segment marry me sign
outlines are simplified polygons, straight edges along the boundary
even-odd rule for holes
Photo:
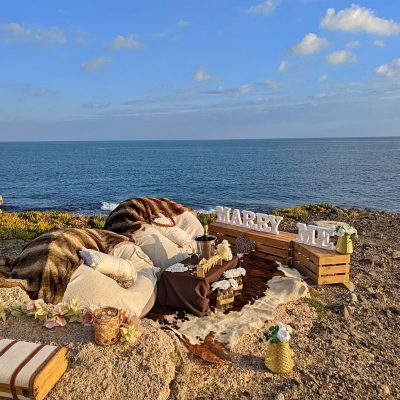
[[[257,231],[279,235],[279,225],[284,217],[260,213],[256,213],[246,210],[232,209],[228,207],[220,206],[216,206],[217,222],[223,223],[240,227],[251,229]],[[310,225],[303,223],[297,223],[298,233],[298,237],[297,242],[316,247],[332,250],[334,249],[334,244],[329,240],[335,233],[335,227],[325,227]]]

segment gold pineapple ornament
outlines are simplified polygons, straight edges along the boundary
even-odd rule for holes
[[[264,336],[268,341],[265,357],[265,366],[272,372],[278,374],[287,374],[291,372],[294,366],[294,362],[293,359],[294,353],[289,344],[290,336],[292,332],[292,328],[288,325],[279,322],[275,325],[270,326],[268,330],[264,332]]]
[[[338,239],[336,247],[336,251],[341,254],[352,254],[353,252],[353,242],[349,235],[345,234],[345,235],[338,237]]]

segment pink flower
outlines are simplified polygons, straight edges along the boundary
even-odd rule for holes
[[[36,301],[32,300],[26,305],[26,311],[28,312],[37,310],[36,309],[36,307],[35,302]]]
[[[122,311],[121,314],[120,319],[120,323],[121,325],[128,322],[133,316],[134,318],[134,314],[129,311]]]
[[[83,319],[83,325],[86,326],[92,326],[93,322],[93,313],[90,309],[86,309],[84,312]]]
[[[64,315],[65,313],[66,304],[62,302],[63,303],[58,303],[58,304],[54,306],[54,315],[61,316],[59,315]]]
[[[52,329],[59,326],[64,326],[66,325],[66,321],[64,318],[60,318],[57,316],[47,320],[44,324],[45,327],[49,329]]]

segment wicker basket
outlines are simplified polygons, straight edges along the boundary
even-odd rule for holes
[[[289,342],[273,343],[269,342],[266,352],[265,359],[265,364],[268,369],[272,372],[279,374],[286,374],[291,372],[294,366],[293,355],[293,351],[290,347]]]
[[[119,309],[112,307],[103,307],[97,309],[94,313],[93,323],[94,331],[94,339],[97,344],[104,346],[112,344],[119,340],[120,332],[120,322]]]

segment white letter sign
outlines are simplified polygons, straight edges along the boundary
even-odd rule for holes
[[[333,250],[334,244],[330,242],[330,238],[335,232],[335,227],[323,227],[310,225],[308,226],[303,223],[297,223],[298,233],[298,243],[301,243],[317,247],[326,249]]]
[[[279,234],[278,228],[283,218],[279,216],[265,214],[259,213],[255,213],[251,211],[243,210],[241,214],[240,209],[234,209],[231,215],[231,208],[220,206],[216,207],[217,218],[217,222],[238,226],[246,228],[263,232],[268,232],[274,234]]]

